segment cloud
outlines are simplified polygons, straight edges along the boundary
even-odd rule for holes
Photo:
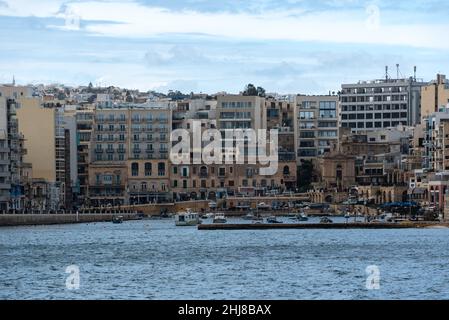
[[[179,2],[177,10],[147,5],[134,1],[89,1],[65,3],[61,0],[44,0],[37,2],[22,0],[6,0],[9,8],[0,9],[0,14],[7,15],[67,18],[65,14],[68,8],[79,15],[85,25],[83,30],[96,35],[126,38],[148,38],[160,35],[180,34],[189,35],[207,35],[212,37],[225,39],[315,41],[334,43],[379,44],[394,46],[402,46],[449,49],[449,42],[445,41],[444,35],[449,33],[449,24],[444,20],[437,22],[422,22],[405,13],[401,14],[401,22],[396,22],[392,19],[380,19],[381,24],[373,28],[369,27],[372,12],[367,12],[366,7],[370,3],[353,0],[337,1],[328,1],[321,5],[321,11],[318,5],[312,6],[309,1],[301,1],[293,3],[272,1],[252,2],[244,6],[248,10],[237,11],[224,10],[211,12],[190,8],[191,2]],[[390,16],[392,11],[380,10],[380,15]],[[384,1],[379,1],[379,8],[384,5]],[[398,12],[392,12],[397,16]],[[409,21],[415,21],[412,25]]]
[[[210,62],[210,59],[197,48],[197,47],[189,45],[179,44],[180,45],[166,46],[156,46],[150,49],[145,53],[144,60],[146,64],[150,66],[159,65],[193,65],[204,64]]]

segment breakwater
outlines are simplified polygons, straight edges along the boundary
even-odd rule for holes
[[[405,223],[331,223],[327,224],[321,223],[305,223],[301,224],[287,223],[274,224],[264,223],[242,224],[204,224],[198,225],[198,230],[252,230],[259,229],[257,230],[272,229],[396,229],[415,228],[438,227],[449,227],[448,223],[418,222],[407,222]]]

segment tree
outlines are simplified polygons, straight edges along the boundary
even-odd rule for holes
[[[298,177],[297,184],[300,192],[305,192],[310,189],[311,184],[313,179],[313,171],[314,169],[312,161],[306,160],[304,160],[298,168],[297,177]]]
[[[243,95],[248,96],[258,96],[258,92],[256,87],[252,84],[248,84],[245,88],[243,92]]]
[[[260,87],[257,87],[257,90],[258,96],[263,97],[265,97],[266,92],[264,88]]]
[[[130,91],[126,91],[126,102],[133,102],[133,98]]]
[[[251,84],[246,85],[244,89],[243,94],[245,96],[256,96],[265,97],[266,92],[264,88],[260,87],[256,87],[256,86],[250,83]]]

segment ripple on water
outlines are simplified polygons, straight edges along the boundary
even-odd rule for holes
[[[74,225],[3,228],[0,237],[0,298],[5,299],[291,299],[438,299],[449,297],[449,274],[447,266],[449,259],[449,229],[371,230],[309,230],[199,231],[195,228],[176,228],[171,220],[130,221],[120,225],[104,223]],[[66,267],[73,264],[80,266],[80,289],[73,291],[66,289]],[[366,290],[366,267],[370,265],[377,265],[380,271],[380,290]]]

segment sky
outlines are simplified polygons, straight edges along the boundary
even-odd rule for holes
[[[214,93],[222,91],[238,94],[248,82],[264,87],[266,91],[287,94],[324,94],[330,91],[338,91],[342,83],[383,78],[388,64],[391,77],[397,77],[396,64],[400,65],[400,76],[412,76],[415,64],[418,70],[417,76],[427,81],[434,79],[437,73],[449,74],[449,2],[445,0],[369,0],[220,0],[120,0],[0,0],[0,83],[10,83],[14,75],[18,84],[61,83],[72,86],[92,84],[103,86],[113,85],[133,89],[148,90]]]

